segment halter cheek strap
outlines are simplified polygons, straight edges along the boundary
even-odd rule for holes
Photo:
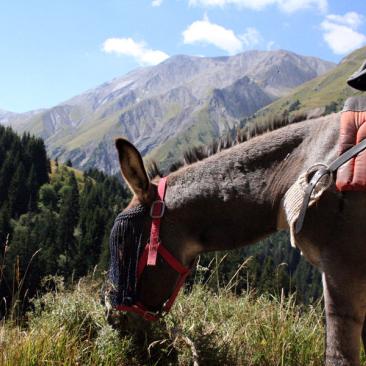
[[[147,266],[154,266],[156,265],[158,249],[160,244],[160,240],[159,236],[161,220],[164,214],[165,210],[165,205],[164,201],[166,186],[167,177],[163,177],[159,181],[156,200],[152,204],[150,211],[150,216],[152,217],[152,221],[149,244],[147,246],[148,250]]]

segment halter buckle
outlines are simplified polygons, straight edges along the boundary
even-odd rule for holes
[[[159,311],[153,312],[155,311],[144,310],[142,314],[142,316],[145,320],[154,321],[158,320],[161,316],[161,313]]]
[[[153,202],[150,209],[150,217],[153,219],[158,219],[162,218],[165,212],[165,202],[161,200],[157,200]]]

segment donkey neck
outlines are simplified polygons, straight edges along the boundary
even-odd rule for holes
[[[276,230],[278,213],[282,196],[303,170],[304,163],[308,158],[305,152],[314,139],[314,129],[321,133],[321,127],[314,125],[314,121],[307,121],[302,123],[291,125],[255,138],[224,151],[202,161],[183,168],[169,176],[166,204],[169,211],[169,221],[174,222],[177,229],[181,227],[183,237],[196,244],[197,251],[232,249],[254,242]]]

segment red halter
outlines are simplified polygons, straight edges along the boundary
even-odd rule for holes
[[[172,294],[169,298],[163,305],[160,311],[154,312],[148,310],[142,303],[138,302],[130,306],[121,305],[116,307],[117,310],[137,313],[145,319],[151,321],[156,321],[170,310],[173,304],[191,269],[184,266],[164,247],[159,238],[161,219],[165,212],[165,204],[164,199],[166,188],[167,177],[165,177],[160,179],[158,186],[156,199],[152,204],[150,211],[150,217],[152,218],[152,222],[150,234],[150,241],[145,247],[144,251],[139,260],[138,267],[138,281],[146,266],[155,266],[156,264],[158,253],[169,264],[172,269],[179,273],[179,277],[176,283]]]

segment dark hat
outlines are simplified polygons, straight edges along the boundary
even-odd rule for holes
[[[364,61],[364,62],[360,68],[353,74],[351,76],[347,81],[348,85],[358,90],[365,91],[366,91],[366,61]]]

